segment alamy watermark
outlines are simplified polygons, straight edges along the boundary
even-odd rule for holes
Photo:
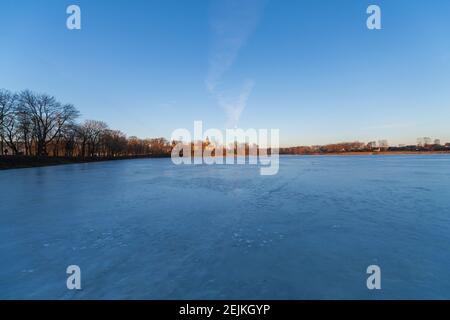
[[[366,24],[368,29],[371,30],[380,30],[381,28],[381,10],[380,6],[376,5],[371,5],[367,7],[366,13],[370,15],[367,19]]]
[[[381,9],[379,5],[372,4],[367,7],[366,12],[369,16],[366,21],[366,25],[369,30],[381,30]],[[81,10],[80,6],[76,5],[70,5],[66,8],[66,12],[69,16],[67,17],[66,24],[67,29],[72,30],[81,30]]]
[[[67,29],[72,30],[80,30],[81,28],[81,10],[79,6],[77,5],[71,5],[67,7],[66,12],[69,15],[66,21],[66,25]]]
[[[171,157],[173,163],[177,165],[208,164],[206,165],[221,164],[231,165],[234,164],[246,164],[261,165],[260,172],[261,175],[274,175],[278,173],[279,167],[279,129],[255,129],[251,128],[246,130],[238,128],[230,129],[226,129],[224,134],[221,130],[213,128],[203,131],[203,121],[195,121],[193,134],[187,129],[181,128],[175,130],[172,134],[171,139],[173,146]]]
[[[72,290],[81,290],[81,270],[79,266],[77,265],[71,265],[67,267],[66,272],[69,276],[66,281],[66,283],[67,289]]]
[[[381,290],[381,268],[377,265],[372,265],[368,266],[366,271],[370,276],[367,278],[366,285],[369,290]]]

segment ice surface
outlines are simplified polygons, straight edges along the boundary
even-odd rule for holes
[[[260,176],[257,165],[174,166],[169,159],[143,159],[0,171],[0,298],[113,299],[321,299],[353,298],[374,299],[399,298],[450,298],[450,157],[443,155],[282,157],[278,176]],[[373,264],[380,265],[382,273],[382,291],[369,291],[366,286],[366,268]],[[73,264],[79,265],[82,273],[82,291],[71,291],[66,288],[66,267]]]

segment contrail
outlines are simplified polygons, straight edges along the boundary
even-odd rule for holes
[[[237,57],[240,50],[254,31],[262,15],[266,0],[237,0],[217,1],[213,2],[211,11],[212,44],[208,74],[206,80],[206,86],[209,92],[215,96],[220,106],[223,107],[228,117],[227,126],[236,126],[245,107],[250,94],[254,86],[254,80],[246,80],[238,99],[232,103],[224,97],[220,87],[223,76],[232,66]]]

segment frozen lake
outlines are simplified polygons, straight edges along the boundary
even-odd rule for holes
[[[282,157],[278,176],[260,176],[257,166],[174,166],[169,159],[145,159],[14,170],[0,172],[0,298],[113,299],[322,299],[450,298],[450,157],[445,155],[406,155],[408,156]],[[66,287],[66,267],[74,264],[80,266],[82,291],[69,291]],[[366,288],[366,267],[379,264],[382,273],[381,290],[371,291]]]

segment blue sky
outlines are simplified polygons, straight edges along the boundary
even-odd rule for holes
[[[426,1],[302,0],[162,0],[130,1],[0,0],[0,87],[16,91],[28,88],[35,91],[50,93],[62,101],[75,104],[84,119],[104,120],[113,128],[141,137],[170,136],[173,130],[183,127],[192,130],[194,120],[202,120],[207,128],[223,128],[236,125],[243,128],[280,128],[281,145],[306,145],[359,140],[363,141],[387,139],[393,144],[415,142],[417,137],[428,136],[450,142],[450,2],[443,0]],[[66,27],[66,7],[71,4],[80,5],[82,13],[82,29],[70,31]],[[382,11],[382,30],[369,31],[366,26],[368,4],[378,4]]]

